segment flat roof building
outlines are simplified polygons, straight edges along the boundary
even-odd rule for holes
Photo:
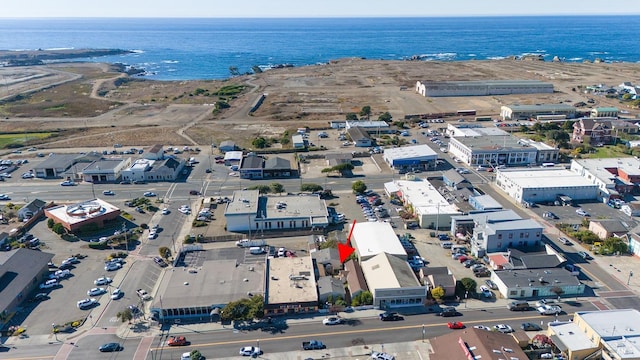
[[[265,302],[264,307],[265,315],[280,315],[298,313],[309,313],[318,311],[318,291],[313,266],[312,260],[310,256],[304,256],[300,257],[288,257],[268,258],[267,262],[265,296]]]
[[[112,158],[96,160],[82,169],[82,176],[84,181],[95,183],[101,183],[116,182],[121,177],[121,173],[124,169],[130,167],[132,159],[129,157],[127,158]]]
[[[104,227],[106,223],[118,218],[121,212],[119,208],[107,202],[100,199],[94,199],[70,205],[61,205],[52,207],[45,209],[45,217],[53,219],[55,223],[60,223],[66,229],[71,232],[79,231],[82,227],[94,224],[99,227]]]
[[[355,247],[357,256],[360,261],[365,261],[381,253],[386,253],[404,260],[407,260],[407,254],[390,223],[380,222],[363,222],[361,223],[356,223],[352,233],[351,243]]]
[[[588,180],[597,186],[598,190],[598,198],[607,201],[612,198],[619,198],[625,194],[633,192],[640,184],[640,161],[634,157],[626,157],[622,158],[575,159],[571,161],[571,170]]]
[[[428,81],[417,81],[415,89],[416,92],[426,97],[470,96],[483,96],[498,95],[521,94],[546,93],[554,93],[553,84],[534,80],[476,80],[472,81],[444,81],[440,82]]]
[[[361,262],[363,273],[374,299],[374,306],[378,306],[382,309],[390,309],[411,306],[420,306],[424,304],[427,296],[428,287],[421,285],[407,261],[390,254],[383,252],[375,256]]]
[[[0,252],[0,316],[0,325],[4,324],[5,319],[11,319],[13,313],[18,311],[24,301],[29,299],[32,292],[36,291],[41,283],[49,279],[49,275],[48,262],[50,262],[54,255],[46,252],[22,248],[4,252]]]
[[[576,113],[576,109],[574,106],[567,104],[536,104],[528,105],[512,104],[510,105],[502,106],[500,115],[503,120],[527,120],[534,119],[540,115],[564,115],[565,117],[570,119],[575,117]]]
[[[512,335],[493,331],[489,331],[469,327],[461,331],[452,332],[430,339],[431,349],[429,356],[429,360],[475,359],[490,360],[525,360],[529,358],[520,347]]]
[[[522,166],[536,163],[538,149],[532,146],[511,135],[507,135],[487,136],[486,135],[469,137],[461,136],[450,138],[448,149],[450,155],[459,159],[464,163],[471,166],[476,166],[491,167],[500,165],[517,166]]]
[[[383,154],[384,161],[393,169],[431,169],[435,168],[438,154],[427,145],[415,145],[413,146],[408,146],[386,149]]]

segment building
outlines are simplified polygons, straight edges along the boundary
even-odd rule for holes
[[[491,167],[500,165],[517,166],[524,166],[536,163],[538,149],[532,146],[511,135],[498,135],[496,136],[460,137],[450,138],[448,150],[450,156],[458,158],[464,163],[471,166],[476,166]]]
[[[573,275],[567,270],[563,268],[538,268],[536,269],[515,269],[495,271],[491,279],[497,286],[499,291],[503,297],[510,299],[551,298],[556,298],[558,295],[556,291],[561,290],[563,296],[580,296],[584,294],[585,289],[585,285],[581,283],[577,276]]]
[[[224,164],[228,166],[233,165],[239,165],[243,158],[243,152],[241,151],[227,151],[224,156]]]
[[[413,146],[408,146],[386,149],[383,154],[384,161],[392,168],[396,170],[401,170],[410,171],[418,169],[422,170],[435,169],[438,156],[436,152],[427,145],[415,145]]]
[[[464,188],[472,187],[471,183],[469,183],[465,177],[459,173],[454,169],[449,169],[443,173],[442,179],[444,183],[449,189],[454,190],[458,190]]]
[[[589,230],[596,234],[602,241],[610,237],[621,237],[628,233],[629,229],[624,225],[622,221],[613,219],[592,219],[589,223]]]
[[[321,303],[326,303],[329,298],[336,299],[340,298],[345,299],[346,294],[345,290],[344,285],[339,279],[334,278],[331,276],[326,276],[318,278],[318,298]]]
[[[315,313],[318,309],[318,291],[315,279],[312,260],[310,256],[303,256],[301,257],[288,257],[268,258],[265,278],[266,285],[264,295],[264,311],[266,316],[306,313]]]
[[[250,155],[244,156],[239,167],[240,178],[245,179],[269,179],[290,177],[293,174],[289,160],[277,157],[271,157],[268,159],[251,153]]]
[[[280,157],[272,156],[264,161],[263,166],[263,179],[287,178],[295,175],[294,171],[289,160]]]
[[[61,178],[77,180],[81,180],[81,170],[86,167],[86,165],[102,158],[102,154],[95,152],[91,152],[86,154],[52,154],[39,164],[35,165],[33,170],[37,178]]]
[[[32,294],[39,289],[39,285],[48,279],[49,271],[48,264],[52,259],[54,254],[24,248],[20,248],[4,252],[0,252],[0,324],[3,324],[5,319],[10,319],[12,314],[19,310],[24,301],[29,299]]]
[[[264,157],[253,154],[249,154],[251,155],[244,156],[241,161],[239,167],[240,178],[245,179],[261,179],[264,177],[263,172]]]
[[[480,80],[476,81],[445,81],[441,82],[421,81],[416,81],[415,91],[420,94],[427,97],[470,96],[485,96],[498,95],[521,94],[548,93],[553,93],[553,84],[534,80]]]
[[[618,108],[614,107],[596,107],[591,110],[590,115],[593,118],[612,117],[617,118],[619,112]]]
[[[324,156],[326,161],[327,166],[331,167],[339,165],[349,163],[347,164],[351,164],[353,159],[353,154],[349,153],[331,153]]]
[[[236,231],[241,232],[279,230],[306,229],[323,228],[329,225],[329,217],[326,202],[316,195],[302,196],[261,196],[257,190],[241,190],[234,192],[232,199],[226,204],[225,215],[228,231]]]
[[[389,196],[399,196],[407,206],[407,208],[412,208],[419,226],[423,228],[436,229],[448,228],[451,222],[451,217],[462,214],[455,204],[450,204],[430,182],[416,178],[415,177],[414,180],[398,180],[391,182],[385,184],[385,190]]]
[[[420,284],[417,279],[407,261],[396,256],[382,252],[366,260],[361,262],[363,273],[369,288],[373,296],[373,305],[383,309],[389,310],[403,307],[416,306],[423,306],[426,300],[428,289]]]
[[[447,126],[446,133],[451,137],[471,137],[494,136],[502,136],[509,135],[509,133],[497,127],[483,127],[482,125],[471,123],[448,123]]]
[[[576,109],[574,106],[567,104],[540,104],[528,105],[512,104],[510,105],[502,106],[501,109],[500,115],[503,120],[528,120],[535,119],[539,116],[544,115],[562,115],[566,118],[571,119],[575,117],[576,113]]]
[[[373,142],[370,135],[364,128],[360,127],[352,127],[347,129],[347,133],[353,142],[356,147],[368,147],[372,146]]]
[[[383,121],[368,121],[361,120],[357,121],[346,121],[345,127],[347,130],[356,127],[360,128],[368,133],[373,135],[386,134],[392,134],[396,133],[395,127],[391,127],[387,122]]]
[[[235,151],[237,148],[237,146],[235,142],[230,140],[226,140],[222,142],[221,142],[219,146],[220,151],[224,152]]]
[[[207,322],[217,320],[219,310],[231,302],[245,298],[250,294],[264,294],[265,278],[265,262],[257,262],[249,264],[239,262],[234,259],[220,259],[220,254],[214,250],[203,251],[199,246],[190,246],[181,250],[173,271],[169,271],[161,278],[157,291],[159,295],[155,296],[150,307],[150,311],[154,318],[161,323],[173,324],[179,321],[190,322]]]
[[[554,163],[558,162],[559,158],[559,148],[549,145],[543,142],[539,142],[528,139],[520,139],[520,143],[528,145],[533,147],[537,149],[536,162],[537,164]]]
[[[634,157],[628,157],[624,158],[609,158],[587,159],[575,159],[571,161],[571,171],[583,176],[588,182],[595,185],[598,189],[597,198],[606,203],[611,199],[621,198],[625,194],[632,194],[637,193],[640,182],[640,161]]]
[[[596,200],[599,188],[595,184],[579,174],[578,172],[567,170],[563,168],[529,168],[527,169],[501,169],[497,171],[496,178],[496,186],[501,189],[519,203],[526,205],[532,203],[536,203],[555,202],[558,196],[568,196],[574,200]]]
[[[292,144],[294,149],[302,149],[306,148],[306,142],[301,134],[296,134],[292,135]]]
[[[156,144],[148,148],[144,153],[143,158],[149,160],[160,160],[164,159],[165,155],[163,147],[161,144]]]
[[[100,228],[104,227],[108,222],[112,222],[120,217],[120,209],[111,204],[99,199],[90,200],[71,205],[59,205],[45,209],[45,214],[47,218],[53,219],[55,223],[59,223],[70,232],[74,232],[79,230],[86,226],[94,225]]]
[[[339,252],[337,248],[324,248],[326,249],[311,251],[311,257],[320,271],[320,267],[325,274],[332,274],[342,269],[342,264],[340,260]]]
[[[471,213],[463,215],[451,216],[451,225],[450,232],[458,237],[463,237],[472,236],[476,227],[483,228],[486,223],[510,221],[523,219],[514,211],[509,209],[509,210],[488,211]]]
[[[31,218],[40,216],[43,212],[47,204],[45,201],[38,199],[34,199],[28,203],[18,210],[17,214],[19,221],[23,221]]]
[[[540,246],[542,242],[542,235],[543,227],[537,222],[531,219],[516,220],[497,222],[487,222],[482,226],[475,226],[473,236],[471,242],[471,253],[478,257],[482,257],[487,253],[505,251],[510,248],[531,248]]]
[[[640,203],[634,202],[630,202],[632,203],[627,203],[622,205],[620,210],[628,216],[633,217],[635,217],[640,216]]]
[[[503,208],[501,204],[490,195],[479,195],[477,196],[473,196],[469,197],[469,204],[477,211],[483,212],[488,211],[502,210]]]
[[[364,222],[362,223],[356,223],[351,235],[351,244],[356,250],[356,254],[358,259],[361,263],[381,253],[386,253],[406,261],[407,254],[390,223],[380,222]]]
[[[352,298],[357,295],[364,291],[369,291],[362,269],[359,262],[353,259],[344,262],[344,272],[350,297]]]
[[[97,160],[82,169],[82,177],[84,182],[101,183],[114,183],[120,178],[123,170],[131,166],[132,158],[126,158],[122,159],[103,159]]]
[[[431,346],[431,353],[427,356],[431,360],[442,360],[463,359],[472,360],[476,359],[489,360],[525,360],[529,358],[520,347],[512,335],[469,327],[461,331],[450,332],[444,335],[429,339]]]
[[[414,145],[412,146],[405,146],[396,148],[386,149],[382,155],[382,158],[392,169],[410,171],[418,169],[420,170],[435,169],[438,155],[429,145]]]
[[[135,160],[130,166],[122,171],[122,181],[136,181],[153,182],[168,181],[172,182],[178,179],[186,164],[186,160],[179,158],[169,157],[158,160],[140,159]]]
[[[572,141],[574,142],[583,143],[586,138],[588,144],[594,145],[605,144],[610,144],[612,141],[612,127],[610,121],[599,121],[593,118],[581,118],[580,120],[575,122],[573,125]]]
[[[441,286],[445,293],[445,297],[451,297],[455,295],[456,285],[457,281],[455,276],[450,271],[447,267],[430,267],[424,266],[419,271],[419,277],[422,284],[430,290]]]

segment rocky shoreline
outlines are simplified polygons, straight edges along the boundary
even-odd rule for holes
[[[47,61],[105,56],[128,54],[133,51],[118,49],[59,49],[45,50],[39,49],[37,50],[22,50],[18,51],[4,50],[0,50],[0,64],[7,66],[18,66],[41,65]]]

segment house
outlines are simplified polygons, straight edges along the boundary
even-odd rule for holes
[[[494,331],[489,331],[468,327],[467,329],[458,331],[450,332],[444,335],[429,339],[431,346],[431,353],[427,356],[431,360],[472,359],[495,360],[503,359],[524,360],[529,358],[519,346],[513,336]]]
[[[299,134],[294,134],[296,135],[292,135],[292,144],[294,149],[302,149],[306,148],[306,142],[304,139],[303,135]]]
[[[606,220],[591,220],[589,224],[589,230],[596,234],[600,239],[604,240],[610,237],[619,237],[624,235],[628,233],[629,231],[625,225],[619,220],[608,219]]]
[[[456,286],[456,277],[451,273],[447,267],[424,267],[419,270],[419,278],[422,284],[431,290],[437,287],[442,287],[445,292],[445,297],[450,297],[455,294]]]
[[[595,145],[600,144],[608,144],[612,142],[611,130],[611,125],[609,121],[598,121],[593,118],[582,118],[573,124],[573,128],[572,141],[582,143],[586,138],[589,139],[590,143]]]
[[[632,217],[636,216],[640,216],[640,203],[634,202],[630,202],[632,203],[627,203],[621,206],[621,211],[627,215]]]
[[[325,270],[325,274],[332,274],[338,271],[342,268],[342,264],[340,260],[339,252],[337,248],[327,248],[315,251],[311,253],[312,258],[316,263],[318,267],[322,266]]]
[[[240,178],[245,179],[263,179],[263,169],[264,157],[253,154],[249,154],[251,155],[244,156],[240,163],[239,168]]]
[[[294,174],[290,161],[286,159],[278,157],[273,156],[264,161],[263,166],[263,179],[276,178],[287,178],[293,176]]]
[[[164,151],[163,146],[159,144],[156,144],[147,149],[143,156],[144,159],[153,160],[159,160],[164,159]]]
[[[347,285],[351,298],[365,291],[369,291],[362,269],[359,262],[353,259],[344,262],[344,274],[346,279]]]
[[[327,164],[327,166],[331,167],[347,163],[351,163],[353,159],[353,154],[349,153],[331,153],[325,155],[325,159]]]
[[[471,187],[472,185],[466,179],[466,178],[459,173],[454,169],[450,169],[443,173],[443,181],[445,185],[449,188],[453,190],[457,190],[466,187]]]
[[[219,146],[220,151],[224,152],[233,151],[237,149],[237,146],[235,142],[230,140],[226,140],[222,142],[221,142]]]
[[[325,303],[330,297],[334,299],[340,298],[345,300],[345,289],[342,281],[331,276],[325,276],[318,279],[318,298],[321,303]]]
[[[20,221],[34,217],[36,217],[40,215],[46,206],[46,202],[42,200],[38,199],[34,199],[18,210],[17,214]]]
[[[368,147],[372,146],[373,142],[369,134],[366,130],[361,127],[352,127],[348,129],[347,128],[347,132],[356,147]]]

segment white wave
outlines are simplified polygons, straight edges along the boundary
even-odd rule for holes
[[[144,52],[143,50],[134,49],[130,50],[128,50],[134,53],[144,53]]]
[[[588,52],[589,55],[608,55],[609,53],[610,52],[602,51],[591,51],[593,52]]]
[[[504,56],[491,56],[486,58],[489,60],[501,60],[507,58]]]
[[[57,48],[48,48],[43,50],[50,51],[67,50],[73,50],[76,48],[72,47],[61,47]]]
[[[162,60],[162,63],[171,64],[176,64],[180,62],[176,60],[175,60]]]
[[[467,56],[472,57],[477,57],[477,54],[471,53],[472,54],[468,54]]]
[[[569,61],[581,61],[585,59],[581,57],[576,57],[567,59],[565,60]]]
[[[168,69],[165,71],[170,72],[174,72],[178,70],[174,68],[169,68],[171,69]]]

